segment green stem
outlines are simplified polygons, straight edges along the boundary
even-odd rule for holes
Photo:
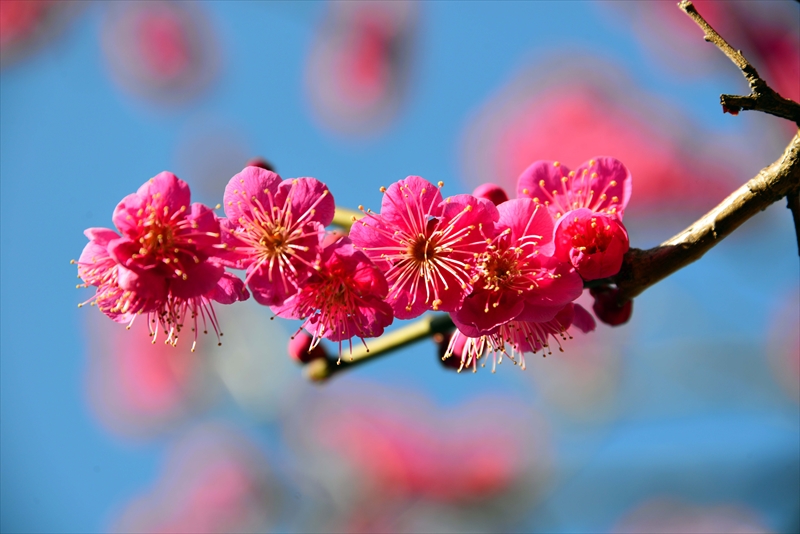
[[[305,367],[305,374],[311,380],[320,382],[326,380],[336,373],[375,359],[379,356],[385,355],[421,340],[429,338],[436,334],[443,334],[451,332],[455,327],[448,314],[428,314],[415,322],[370,341],[369,350],[363,346],[353,348],[352,353],[343,354],[341,362],[331,358],[319,358],[308,363]]]
[[[348,232],[354,222],[364,216],[361,212],[337,206],[336,205],[334,217],[332,223],[333,224],[342,228]]]

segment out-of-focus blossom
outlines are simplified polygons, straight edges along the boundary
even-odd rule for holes
[[[324,229],[332,220],[335,209],[333,197],[325,184],[313,178],[301,178],[282,180],[276,173],[257,167],[248,167],[231,178],[224,191],[224,207],[227,218],[222,220],[221,224],[226,251],[225,262],[228,266],[247,270],[246,282],[258,303],[269,306],[281,305],[293,295],[318,265],[321,248],[320,243]]]
[[[199,350],[192,353],[188,345],[168,346],[162,343],[151,344],[148,326],[144,320],[134,322],[129,331],[111,323],[99,314],[91,313],[86,316],[86,328],[91,334],[86,336],[87,350],[87,388],[90,405],[103,425],[115,433],[131,437],[150,437],[175,426],[180,421],[207,406],[217,390],[208,362],[209,354],[202,344]]]
[[[146,2],[115,2],[108,4],[102,31],[102,42],[107,61],[115,79],[123,88],[135,94],[166,103],[175,103],[187,99],[205,87],[217,73],[219,60],[216,41],[213,30],[206,17],[201,6],[197,4],[159,0]]]
[[[385,126],[394,117],[406,96],[413,60],[419,4],[407,1],[384,2],[378,1],[348,2],[338,1],[329,3],[327,15],[318,31],[308,61],[306,76],[306,86],[315,112],[325,126],[339,133],[354,134],[370,134]]]
[[[81,3],[67,0],[1,0],[0,5],[0,67],[5,67],[34,52],[39,48],[55,38],[65,26],[81,8]]]
[[[364,254],[353,247],[349,238],[344,237],[324,247],[318,266],[303,283],[301,289],[283,303],[270,308],[280,317],[304,319],[303,327],[314,336],[309,348],[314,349],[323,337],[339,343],[339,356],[341,357],[342,342],[357,337],[361,339],[380,336],[393,319],[392,308],[385,302],[388,286],[382,273]]]
[[[735,164],[745,151],[732,151],[714,159],[708,158],[710,137],[701,138],[695,129],[688,128],[689,119],[677,122],[681,112],[672,109],[672,105],[656,97],[646,96],[611,65],[604,65],[593,57],[591,63],[570,55],[570,60],[541,64],[518,75],[487,102],[467,128],[462,146],[464,174],[469,183],[482,184],[488,175],[505,190],[516,190],[517,177],[534,161],[545,160],[565,162],[583,161],[588,154],[610,154],[622,161],[636,180],[636,204],[630,208],[636,213],[660,214],[691,211],[699,213],[714,206],[741,182],[740,170]],[[544,80],[541,75],[542,71],[549,73]]]
[[[720,533],[741,534],[771,533],[771,529],[767,528],[755,512],[741,505],[725,504],[710,506],[695,505],[666,498],[657,498],[642,503],[629,512],[617,522],[612,532],[621,534],[625,533],[636,534],[656,533],[695,534],[716,534]]]
[[[694,4],[703,17],[735,48],[741,50],[771,87],[783,96],[796,101],[800,100],[800,17],[796,6],[789,2],[730,2],[722,0],[694,0]],[[736,69],[718,49],[697,44],[702,42],[702,32],[695,23],[673,4],[667,2],[650,4],[632,2],[604,3],[616,15],[627,15],[621,18],[626,28],[632,28],[636,33],[639,42],[658,57],[661,65],[671,66],[673,70],[693,77],[715,75],[724,69],[738,77]]]
[[[559,351],[554,358],[526,358],[527,371],[523,375],[531,380],[543,403],[561,419],[584,422],[605,420],[616,415],[622,386],[624,358],[633,333],[631,328],[612,329],[608,328],[597,328],[588,335],[583,335],[583,329],[570,328],[571,339],[563,344],[563,352]],[[574,304],[588,307],[592,301],[586,292]]]
[[[187,121],[179,134],[173,154],[174,167],[177,175],[191,177],[193,194],[196,199],[212,206],[220,202],[221,195],[231,177],[251,164],[247,161],[254,156],[250,138],[239,124],[221,117],[204,115]]]
[[[421,177],[411,176],[394,183],[384,193],[380,215],[370,211],[351,228],[350,236],[357,249],[362,250],[383,270],[390,285],[388,301],[398,319],[407,319],[417,317],[427,310],[456,311],[471,290],[471,267],[474,263],[476,254],[482,253],[486,247],[485,239],[494,238],[494,223],[498,218],[498,211],[491,202],[468,195],[457,195],[443,200],[440,189]]]
[[[543,421],[531,407],[521,410],[509,410],[508,406],[520,402],[510,398],[476,394],[471,402],[443,409],[407,389],[395,391],[351,382],[346,390],[326,391],[325,400],[315,397],[300,407],[302,427],[297,429],[298,450],[302,450],[306,468],[335,492],[336,507],[326,519],[322,530],[347,530],[344,525],[366,525],[410,506],[436,506],[446,515],[448,508],[468,506],[476,518],[489,514],[494,524],[513,521],[530,508],[536,488],[545,485],[551,453],[548,443],[548,431]],[[492,515],[493,505],[501,503],[505,508],[502,520]],[[479,445],[488,440],[492,445],[488,448]]]
[[[130,502],[112,526],[112,532],[187,533],[265,532],[272,529],[275,521],[275,507],[272,501],[275,493],[275,485],[263,455],[249,439],[233,429],[220,425],[207,425],[195,429],[173,445],[159,478],[150,490]]]
[[[767,342],[767,353],[770,365],[776,379],[789,396],[800,402],[800,330],[798,326],[800,322],[800,307],[798,303],[800,299],[800,289],[796,286],[791,290],[786,292],[786,297],[773,312],[773,316],[769,328],[769,336]]]

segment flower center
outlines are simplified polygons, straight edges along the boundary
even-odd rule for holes
[[[521,273],[517,267],[517,261],[515,256],[506,252],[500,256],[489,255],[484,262],[482,266],[487,289],[498,288],[502,288],[508,285]]]
[[[272,228],[267,228],[259,243],[265,250],[269,254],[277,256],[287,253],[289,248],[288,243],[288,237],[286,234],[286,229],[280,226]]]
[[[572,234],[572,247],[581,251],[587,254],[593,254],[605,251],[609,244],[611,236],[602,225],[602,221],[598,221],[597,218],[592,218],[588,223],[582,222],[578,222],[571,224],[569,230]]]
[[[421,234],[408,248],[408,255],[417,263],[425,263],[434,259],[437,251],[437,241]]]
[[[151,254],[161,257],[170,257],[175,247],[175,240],[173,230],[170,224],[165,224],[156,217],[152,217],[146,227],[149,231],[141,237],[139,241],[143,250],[139,252],[143,255]]]

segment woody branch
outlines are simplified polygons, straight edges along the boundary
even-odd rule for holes
[[[620,303],[632,299],[670,275],[697,260],[752,216],[785,197],[792,212],[800,251],[800,129],[787,147],[781,157],[722,201],[719,205],[684,230],[658,246],[645,250],[632,248],[626,253],[619,273],[612,277],[585,283],[586,287],[617,286]],[[800,104],[782,97],[767,85],[743,54],[729,45],[705,20],[690,1],[684,0],[677,5],[703,29],[705,40],[714,43],[741,70],[751,88],[751,94],[746,96],[721,95],[722,110],[736,115],[740,110],[756,110],[790,120],[800,125]],[[306,367],[306,374],[312,380],[323,381],[335,373],[392,352],[411,343],[451,330],[454,326],[447,315],[441,316],[427,316],[372,343],[371,351],[358,347],[339,364],[328,357],[313,361]],[[362,214],[337,208],[337,216],[334,223],[346,228]]]

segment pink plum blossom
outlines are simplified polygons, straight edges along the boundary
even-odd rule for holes
[[[108,244],[109,255],[118,263],[118,282],[122,289],[136,292],[140,297],[163,303],[169,295],[184,299],[200,296],[212,291],[223,274],[224,268],[215,261],[209,261],[219,253],[220,241],[219,221],[210,208],[199,203],[190,204],[190,191],[188,185],[170,172],[162,172],[141,186],[137,192],[126,197],[117,205],[112,219],[122,235]]]
[[[571,263],[585,280],[592,280],[615,275],[620,269],[624,255],[629,248],[628,235],[621,221],[631,193],[631,175],[621,161],[608,157],[598,157],[583,164],[574,172],[557,162],[537,161],[523,172],[518,181],[518,195],[545,205],[557,221],[556,232],[556,258]]]
[[[608,157],[598,157],[582,164],[577,170],[571,171],[559,162],[545,161],[538,161],[529,166],[519,177],[517,188],[518,198],[526,197],[543,204],[548,208],[556,220],[568,212],[580,208],[587,208],[596,213],[614,215],[621,221],[631,194],[631,176],[626,167],[618,160]]]
[[[223,241],[227,249],[224,260],[228,266],[247,270],[246,282],[258,303],[270,306],[280,305],[297,291],[318,265],[321,247],[320,242],[325,227],[332,221],[335,209],[334,201],[326,185],[312,177],[283,180],[276,173],[250,165],[232,178],[226,187],[224,195],[224,207],[227,218],[222,220]]]
[[[343,237],[339,240],[326,246],[323,250],[318,267],[304,282],[301,290],[290,297],[281,305],[271,307],[279,317],[304,319],[303,327],[314,336],[306,351],[312,351],[323,337],[339,343],[341,357],[341,342],[356,337],[361,339],[380,336],[393,319],[392,309],[385,301],[389,289],[384,276],[365,254],[355,249],[349,238]]]
[[[478,255],[471,282],[474,291],[464,300],[462,307],[451,314],[459,323],[470,325],[483,335],[511,320],[547,321],[551,319],[567,304],[580,296],[583,286],[582,281],[569,264],[552,257],[553,249],[553,221],[546,209],[528,199],[516,199],[502,203],[499,207],[499,220],[496,227],[498,233]]]
[[[351,228],[350,236],[356,248],[365,252],[385,274],[390,287],[388,301],[398,319],[408,319],[417,317],[427,310],[456,311],[471,291],[472,270],[476,256],[486,248],[486,239],[494,238],[494,223],[498,218],[498,212],[491,202],[468,195],[457,195],[443,200],[439,188],[419,176],[410,176],[393,184],[384,193],[380,215],[370,211]]]
[[[94,286],[98,289],[93,297],[79,306],[86,304],[97,305],[100,310],[115,321],[125,323],[130,322],[138,311],[155,308],[155,304],[137,296],[134,292],[124,290],[119,286],[118,275],[118,264],[110,255],[108,251],[109,243],[120,238],[119,234],[112,230],[104,228],[91,228],[84,231],[89,240],[77,262],[78,270],[78,276],[85,282],[76,287],[85,287]]]
[[[552,353],[549,341],[551,337],[558,345],[559,350],[563,352],[561,341],[571,338],[568,331],[572,326],[585,333],[594,330],[596,326],[594,319],[584,308],[577,304],[568,303],[549,321],[510,321],[501,325],[488,334],[481,335],[478,331],[455,321],[458,329],[451,338],[443,359],[447,360],[454,356],[460,360],[459,372],[465,367],[472,367],[474,373],[477,369],[477,362],[491,353],[493,360],[492,373],[505,356],[524,370],[526,366],[524,357],[525,353],[535,353],[542,351],[543,357]]]
[[[560,261],[571,262],[584,280],[593,280],[613,276],[619,272],[625,254],[629,248],[629,241],[626,229],[616,218],[592,212],[584,207],[566,213],[559,221],[555,229],[556,256]]]
[[[139,314],[146,313],[153,343],[161,330],[166,336],[166,343],[175,345],[185,324],[191,324],[195,342],[201,327],[205,332],[210,327],[220,336],[219,326],[211,301],[227,304],[250,298],[242,282],[232,274],[225,272],[216,255],[221,249],[219,222],[211,210],[200,203],[190,204],[190,192],[187,184],[168,172],[162,172],[119,203],[112,217],[121,234],[105,228],[90,228],[85,233],[89,240],[77,262],[79,275],[84,281],[83,287],[97,286],[97,293],[88,302],[116,321],[131,324]]]

